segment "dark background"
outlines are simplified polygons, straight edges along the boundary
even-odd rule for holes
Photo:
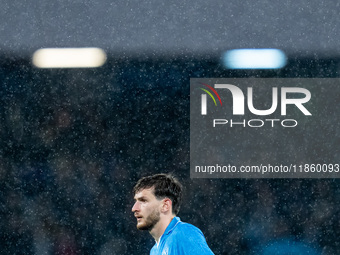
[[[0,11],[0,99],[0,184],[0,254],[147,254],[154,243],[149,233],[136,230],[136,222],[131,212],[133,202],[132,187],[141,176],[162,172],[173,172],[185,185],[184,203],[179,215],[182,220],[196,225],[203,231],[212,250],[217,254],[335,254],[340,252],[339,233],[340,212],[339,207],[340,192],[338,179],[269,179],[261,180],[233,179],[229,180],[189,179],[189,78],[194,77],[339,77],[338,22],[338,5],[331,1],[260,1],[256,3],[216,1],[200,1],[183,3],[150,1],[145,2],[129,1],[114,3],[107,1],[62,1],[54,2],[2,1]],[[95,69],[37,69],[31,65],[31,54],[40,47],[81,47],[86,46],[101,47],[108,53],[108,60],[103,67]],[[278,70],[224,70],[219,57],[224,50],[242,47],[260,48],[269,47],[281,48],[287,53],[288,62],[285,68]],[[320,132],[328,136],[334,136],[324,127]],[[337,110],[330,114],[338,121]],[[292,145],[290,153],[296,153]]]

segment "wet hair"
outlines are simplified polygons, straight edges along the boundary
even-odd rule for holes
[[[177,215],[179,211],[182,199],[182,186],[180,182],[176,178],[170,174],[157,174],[155,175],[149,176],[139,179],[133,189],[133,193],[134,195],[144,189],[154,188],[154,194],[157,199],[161,199],[168,198],[172,201],[172,213]]]

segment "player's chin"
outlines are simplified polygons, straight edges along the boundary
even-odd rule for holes
[[[146,230],[149,228],[146,226],[147,225],[140,222],[138,222],[137,225],[137,229],[142,230]]]

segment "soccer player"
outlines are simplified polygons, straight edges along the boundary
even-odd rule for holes
[[[156,242],[150,252],[150,255],[181,255],[185,254],[196,255],[214,255],[208,246],[204,236],[200,229],[190,224],[182,222],[179,217],[176,217],[179,211],[182,198],[182,186],[176,178],[168,174],[157,174],[155,175],[141,178],[137,183],[133,190],[135,202],[133,206],[132,211],[137,219],[137,228],[140,230],[148,230]]]

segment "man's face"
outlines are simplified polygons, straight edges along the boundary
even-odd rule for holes
[[[140,230],[147,230],[151,231],[154,226],[159,222],[160,218],[160,209],[162,204],[162,200],[157,199],[154,194],[153,188],[148,189],[144,189],[136,193],[134,197],[135,201],[132,211],[137,219],[137,228]]]

